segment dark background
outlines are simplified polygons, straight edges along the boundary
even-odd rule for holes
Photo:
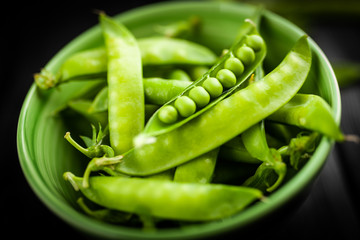
[[[71,40],[98,22],[93,9],[105,10],[109,16],[156,1],[102,1],[98,3],[84,2],[51,1],[36,4],[13,1],[1,7],[1,51],[0,55],[1,113],[1,175],[1,219],[6,224],[1,227],[3,235],[10,233],[12,237],[18,236],[35,237],[42,240],[50,236],[60,238],[84,238],[80,234],[50,212],[40,201],[32,191],[23,175],[18,159],[16,145],[16,127],[22,103],[33,80],[32,75],[37,72],[63,47]],[[360,145],[353,143],[336,144],[320,175],[316,180],[308,196],[300,207],[284,221],[280,221],[276,229],[259,235],[266,235],[270,239],[319,239],[334,239],[335,237],[343,239],[360,239],[360,199],[359,195],[360,185]],[[334,65],[340,62],[360,62],[360,6],[352,1],[288,1],[283,4],[277,5],[270,1],[269,8],[297,23],[317,42]],[[341,127],[345,133],[360,135],[359,117],[360,113],[360,86],[357,82],[341,88],[343,110]],[[256,239],[262,229],[258,229],[251,237]]]

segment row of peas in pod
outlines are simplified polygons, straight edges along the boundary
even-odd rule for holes
[[[154,136],[173,130],[185,124],[192,119],[197,117],[214,106],[239,88],[243,87],[243,83],[248,80],[254,72],[256,68],[260,66],[266,55],[266,45],[263,39],[257,31],[255,23],[248,19],[243,23],[241,33],[230,48],[224,52],[217,62],[206,72],[195,81],[176,96],[163,105],[149,120],[144,129],[143,135]]]
[[[243,73],[245,68],[251,65],[255,61],[256,53],[265,47],[264,39],[259,35],[254,34],[245,36],[245,43],[229,54],[224,61],[223,68],[216,71],[212,72],[212,76],[207,76],[207,78],[200,83],[193,84],[182,96],[177,97],[173,105],[168,105],[161,109],[159,113],[159,119],[163,122],[168,124],[176,122],[178,119],[178,115],[184,118],[188,117],[196,112],[197,109],[204,108],[211,100],[220,96],[226,90],[233,87],[237,84],[237,80]]]

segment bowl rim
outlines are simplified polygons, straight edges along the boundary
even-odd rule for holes
[[[247,226],[277,210],[284,204],[296,196],[299,192],[305,188],[309,181],[313,180],[322,168],[327,158],[323,153],[331,151],[334,141],[322,136],[321,141],[312,158],[317,161],[310,161],[288,182],[268,197],[266,203],[259,201],[250,208],[246,209],[239,214],[233,217],[220,222],[214,222],[203,224],[199,226],[185,228],[180,231],[173,229],[162,230],[154,233],[141,231],[126,227],[116,226],[94,220],[76,210],[69,205],[52,194],[44,183],[36,168],[32,163],[28,147],[26,143],[25,128],[28,111],[31,100],[36,93],[36,87],[34,83],[28,92],[23,104],[18,121],[17,142],[18,155],[21,167],[27,181],[32,189],[41,201],[54,213],[67,223],[76,228],[82,231],[102,237],[113,238],[119,237],[157,239],[196,237],[212,236],[215,234],[222,233]],[[118,14],[114,17],[123,21],[145,14],[153,14],[160,11],[168,11],[169,9],[190,8],[201,8],[205,3],[207,7],[220,7],[226,9],[235,9],[241,7],[247,7],[252,8],[255,6],[242,3],[196,2],[163,2],[147,5]],[[309,41],[313,51],[317,53],[326,66],[332,82],[330,85],[331,95],[336,96],[332,100],[332,106],[334,117],[338,124],[340,123],[341,111],[340,92],[335,75],[327,58],[323,52],[313,40],[309,37]],[[99,25],[95,26],[87,30],[70,42],[53,57],[45,67],[51,67],[60,59],[65,57],[84,42],[88,38],[96,35],[100,30]],[[272,12],[265,10],[264,14],[274,20],[302,35],[304,32],[291,22]]]

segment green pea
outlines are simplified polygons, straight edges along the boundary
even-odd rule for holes
[[[250,35],[248,36],[247,36],[245,41],[247,45],[253,49],[255,51],[259,51],[265,45],[264,41],[262,37],[258,35]]]
[[[187,117],[195,113],[196,109],[196,105],[194,101],[190,98],[186,96],[181,96],[177,98],[174,104],[179,113],[182,117]]]
[[[199,107],[203,107],[207,105],[210,101],[210,96],[208,92],[204,89],[205,88],[201,86],[197,86],[190,90],[189,95],[190,98],[195,101],[196,105]]]
[[[217,78],[210,77],[203,82],[202,86],[205,88],[212,98],[215,98],[221,95],[223,91],[223,87]]]
[[[236,77],[234,73],[228,69],[220,69],[216,75],[216,77],[221,83],[225,88],[229,88],[233,87],[236,83]]]
[[[192,81],[192,79],[190,77],[184,70],[180,69],[176,69],[174,70],[169,74],[168,78],[170,79],[174,79],[184,81]]]
[[[209,71],[209,68],[206,66],[197,66],[193,67],[190,71],[190,75],[192,79],[193,80],[195,81],[200,78],[207,72]]]
[[[172,123],[176,121],[178,117],[178,113],[175,107],[170,105],[168,105],[164,107],[159,111],[159,119],[163,122],[168,124]]]
[[[245,65],[250,65],[253,61],[254,63],[255,58],[255,54],[254,50],[250,47],[245,45],[243,45],[236,51],[236,55],[244,64]]]
[[[237,58],[235,57],[231,57],[227,59],[224,64],[224,68],[231,70],[236,76],[240,76],[243,72],[244,71],[244,67],[243,63]]]

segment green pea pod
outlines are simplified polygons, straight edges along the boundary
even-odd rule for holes
[[[198,117],[176,129],[154,137],[140,136],[135,141],[135,147],[123,155],[115,158],[114,161],[116,171],[132,175],[148,175],[157,173],[172,168],[197,157],[218,147],[243,132],[256,123],[266,118],[288,102],[298,91],[304,83],[310,69],[311,63],[311,51],[307,40],[307,36],[302,36],[295,44],[293,48],[279,65],[262,79],[253,83],[245,88],[235,92]],[[111,160],[107,159],[107,164],[112,164]],[[95,169],[100,167],[98,164]]]
[[[173,38],[155,37],[150,37],[138,41],[140,49],[146,49],[146,51],[141,51],[143,64],[146,65],[180,64],[191,65],[211,65],[217,60],[217,56],[210,50],[206,47],[186,40]]]
[[[193,16],[186,20],[173,22],[169,24],[165,25],[159,25],[155,26],[155,31],[169,38],[190,38],[197,34],[198,33],[201,26],[201,21],[200,17],[196,16]]]
[[[99,91],[92,102],[92,103],[88,111],[91,113],[95,113],[107,111],[108,109],[108,88],[106,85],[104,88]]]
[[[318,132],[335,140],[340,142],[345,140],[345,138],[341,131],[332,114],[331,108],[326,101],[319,96],[310,94],[296,94],[288,103],[267,118],[270,120],[297,126],[301,128],[310,130]]]
[[[100,23],[102,27],[107,53],[108,65],[107,69],[108,93],[108,113],[110,144],[117,155],[125,152],[132,148],[133,144],[132,139],[142,131],[145,122],[144,97],[141,58],[140,51],[136,40],[129,30],[122,25],[116,22],[104,14],[100,14]]]
[[[177,182],[209,183],[211,181],[215,167],[219,150],[219,148],[217,148],[196,158],[177,167],[175,171],[174,177],[174,181]]]
[[[106,77],[107,73],[107,53],[105,47],[98,47],[96,48],[82,51],[74,54],[67,59],[62,65],[60,70],[57,74],[58,81],[66,82],[70,79],[76,78],[80,79],[87,79],[99,77]]]
[[[267,143],[265,131],[264,123],[262,120],[261,122],[256,124],[245,131],[241,134],[241,137],[243,141],[243,143],[246,149],[247,149],[251,156],[262,161],[262,162],[266,162],[270,163],[273,162],[273,159],[269,148]]]
[[[244,22],[242,27],[245,34],[236,41],[231,47],[227,53],[223,55],[217,63],[206,73],[199,79],[189,86],[181,93],[165,104],[156,112],[146,125],[143,134],[150,136],[154,136],[168,132],[178,128],[193,119],[199,116],[206,111],[213,107],[226,97],[230,95],[254,72],[257,67],[263,60],[266,54],[266,47],[264,42],[261,42],[260,48],[257,48],[255,53],[252,49],[251,51],[254,54],[250,64],[244,68],[242,62],[236,57],[242,58],[238,53],[242,48],[247,47],[248,39],[249,35],[253,36],[255,35],[262,39],[257,32],[255,24],[252,21],[248,20]],[[175,117],[168,121],[163,121],[162,114],[163,109],[170,109],[166,106],[175,106],[179,112],[179,107],[175,105],[177,99],[189,96],[190,91],[196,87],[204,87],[213,97],[209,103],[204,106],[196,108],[194,104],[193,110],[188,113],[183,114],[180,108],[180,118]],[[211,92],[213,88],[213,84],[209,85],[209,78],[217,78],[224,85],[225,91],[220,90],[219,94],[213,95]],[[227,66],[227,61],[230,59],[237,59],[236,63],[232,63]]]
[[[170,169],[153,175],[151,175],[146,177],[146,179],[165,180],[168,181],[173,181],[174,175],[174,173],[175,169]]]
[[[185,88],[191,84],[191,82],[189,81],[175,80],[170,80],[159,78],[145,78],[143,81],[144,85],[144,89],[145,99],[146,103],[160,105],[162,105],[167,102],[175,96],[182,92]]]
[[[158,217],[168,219],[192,221],[208,221],[225,218],[237,213],[256,200],[262,198],[262,193],[258,189],[236,186],[213,184],[179,183],[174,182],[148,179],[100,176],[90,177],[90,188],[83,188],[82,183],[83,179],[75,176],[68,172],[64,174],[64,178],[69,181],[76,190],[80,190],[88,199],[106,208],[142,215]]]
[[[186,88],[192,83],[190,81],[174,80],[159,78],[144,78],[143,81],[144,91],[145,103],[149,104],[160,105],[164,104]],[[108,87],[106,86],[97,94],[87,112],[92,113],[96,113],[106,111],[108,110]]]
[[[211,65],[215,63],[218,57],[209,49],[202,45],[185,40],[160,37],[152,37],[148,38],[138,39],[137,42],[140,49],[142,65],[144,66],[153,65],[167,65],[171,64],[192,65]],[[92,79],[102,77],[106,77],[108,69],[107,67],[108,59],[106,48],[102,47],[98,47],[76,53],[68,58],[63,64],[58,73],[52,73],[45,69],[33,76],[38,87],[45,89],[55,87],[59,84],[73,80]]]

